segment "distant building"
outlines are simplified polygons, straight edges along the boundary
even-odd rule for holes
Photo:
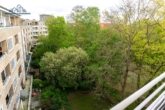
[[[31,20],[32,34],[33,32],[32,36],[33,34],[33,42],[35,45],[38,38],[38,35],[43,35],[47,36],[48,35],[47,30],[47,26],[44,25],[44,21],[41,21]]]
[[[47,18],[48,17],[53,15],[44,14],[40,14],[40,21],[44,23],[42,24],[45,25],[45,22]]]
[[[100,23],[100,27],[101,29],[108,28],[112,26],[111,23]]]

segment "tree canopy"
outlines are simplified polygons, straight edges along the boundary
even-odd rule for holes
[[[88,56],[86,52],[80,48],[72,47],[67,48],[59,49],[55,54],[50,52],[46,53],[45,54],[42,58],[40,63],[41,69],[41,71],[45,72],[45,75],[47,79],[51,81],[55,86],[56,84],[64,89],[67,88],[72,87],[76,88],[79,86],[79,82],[82,81],[83,75],[85,72],[84,70],[89,61],[89,60]]]

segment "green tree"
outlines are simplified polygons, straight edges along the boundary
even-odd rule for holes
[[[39,64],[41,57],[45,54],[43,53],[50,52],[55,52],[56,48],[55,50],[55,44],[46,36],[40,35],[38,38],[38,42],[37,40],[38,43],[33,51],[33,54],[32,59],[33,59],[31,63],[31,66],[34,68],[39,68]]]
[[[115,103],[116,102],[111,94],[111,88],[118,85],[122,83],[122,80],[121,80],[125,65],[124,60],[123,49],[124,51],[124,41],[120,36],[115,30],[111,28],[109,28],[101,30],[101,33],[99,33],[100,37],[99,37],[94,41],[96,46],[95,48],[94,59],[98,61],[92,65],[92,69],[95,74],[96,80],[95,91],[95,95],[96,93],[99,99],[101,95],[102,98],[107,98],[113,103]],[[99,96],[98,94],[99,92]]]
[[[122,96],[124,99],[124,92],[127,85],[128,73],[129,73],[131,69],[131,65],[134,64],[136,65],[134,72],[137,76],[137,88],[138,90],[141,86],[141,76],[147,77],[148,76],[147,72],[142,71],[146,69],[142,69],[148,67],[150,68],[155,67],[151,70],[159,70],[157,71],[152,71],[153,76],[162,71],[159,71],[164,65],[164,61],[160,63],[156,63],[159,61],[155,59],[158,54],[160,54],[158,58],[162,57],[158,48],[159,48],[163,47],[162,43],[160,43],[164,38],[161,37],[159,32],[163,30],[161,28],[160,30],[162,19],[163,21],[162,16],[160,17],[158,12],[161,8],[162,7],[158,1],[160,0],[153,1],[151,0],[135,0],[133,1],[123,0],[122,3],[117,9],[111,9],[110,12],[105,11],[104,13],[105,17],[104,15],[105,20],[111,23],[114,29],[116,29],[124,40],[125,45],[124,46],[124,50],[125,52],[123,53],[125,57],[125,69],[122,74],[123,75],[121,87],[122,89]],[[154,49],[154,47],[160,45],[162,45],[159,47],[155,47],[158,49]],[[159,65],[162,63],[163,65]],[[155,55],[153,54],[156,53]]]
[[[68,43],[67,41],[71,39],[70,36],[70,34],[66,27],[66,23],[64,18],[59,16],[57,17],[49,16],[51,17],[48,17],[46,21],[46,25],[48,26],[48,38],[51,44],[54,44],[56,49],[54,50],[57,50],[62,47],[66,47],[70,44],[66,44]]]
[[[49,86],[47,87],[43,89],[42,88],[41,99],[41,106],[47,110],[59,110],[61,108],[62,104],[62,102],[60,94],[60,90],[59,89],[55,89],[53,86]]]
[[[92,41],[97,37],[97,33],[99,32],[100,28],[99,24],[100,20],[100,16],[99,9],[96,7],[89,7],[85,8],[81,6],[75,6],[72,10],[72,11],[68,17],[68,25],[70,26],[68,26],[72,34],[75,39],[76,43],[75,41],[75,46],[80,47],[87,51],[88,54],[88,47],[90,47],[92,45],[91,42]]]
[[[76,88],[79,86],[79,82],[80,82],[85,79],[84,78],[85,68],[88,63],[89,59],[87,53],[83,50],[80,48],[72,47],[67,48],[59,49],[56,53],[56,54],[50,52],[46,53],[45,54],[42,58],[40,63],[41,69],[45,74],[45,77],[55,85],[58,86],[62,87],[64,89],[70,87]]]
[[[38,79],[34,79],[33,82],[33,88],[41,88],[42,86],[42,80]]]

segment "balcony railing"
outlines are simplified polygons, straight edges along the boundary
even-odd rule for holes
[[[3,83],[5,89],[9,81],[11,76],[9,75],[7,76],[6,77],[6,78],[3,82]]]
[[[33,36],[38,36],[38,34],[33,34]]]
[[[8,110],[12,110],[10,108],[13,101],[13,96],[12,94],[9,98],[7,105]]]
[[[159,83],[159,82],[165,78],[165,72],[163,73],[159,76],[153,80],[137,91],[133,94],[131,95],[127,98],[109,110],[122,110],[129,106],[129,105],[135,101],[143,95],[148,91],[154,86]],[[151,95],[150,93],[150,96],[145,99],[142,103],[137,106],[134,110],[140,110],[146,106],[148,108],[145,110],[164,110],[165,106],[165,91],[160,95],[159,96],[156,100],[149,105],[147,105],[161,90],[165,87],[165,83],[163,83],[160,87],[155,90]]]
[[[34,25],[31,27],[38,27],[40,25]]]
[[[7,55],[6,51],[5,53],[4,51],[1,56],[0,54],[0,61],[2,61]]]
[[[6,26],[4,27],[0,26],[0,31],[2,29],[6,29],[15,28],[19,28],[21,26],[16,25],[18,26],[14,26],[10,25],[11,26]]]

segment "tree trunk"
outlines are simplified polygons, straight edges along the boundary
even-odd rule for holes
[[[140,88],[140,74],[138,74],[137,79],[137,90],[141,89]]]
[[[138,74],[137,81],[137,90],[141,89],[140,88],[140,74]],[[139,105],[141,101],[140,99],[140,97],[137,101]]]
[[[125,96],[125,90],[127,82],[127,78],[129,69],[129,63],[127,59],[126,62],[126,70],[124,75],[123,76],[123,81],[121,95],[121,99],[123,100]]]

